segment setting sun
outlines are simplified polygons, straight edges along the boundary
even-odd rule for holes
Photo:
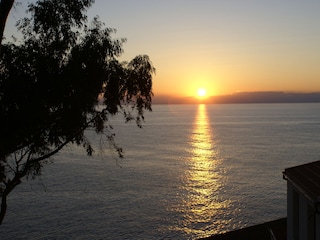
[[[197,91],[199,97],[203,97],[206,96],[206,89],[202,88],[198,89],[198,93]]]

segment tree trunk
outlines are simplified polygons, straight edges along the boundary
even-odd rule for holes
[[[7,19],[8,16],[12,8],[14,1],[15,0],[1,0],[0,5],[0,56],[1,54],[1,49],[4,31]],[[19,181],[15,183],[13,182],[9,183],[5,188],[1,195],[1,199],[0,218],[0,225],[2,224],[7,208],[7,197],[14,187],[20,183],[20,179]],[[3,161],[4,157],[1,157],[1,161]]]
[[[6,212],[7,206],[7,193],[3,193],[1,197],[1,204],[0,219],[0,226],[2,223]]]
[[[0,55],[1,53],[1,49],[3,36],[6,23],[7,18],[12,7],[14,2],[14,0],[1,0],[0,5]]]
[[[1,200],[0,217],[0,225],[1,225],[5,216],[7,208],[7,197],[12,190],[18,185],[22,182],[21,181],[20,178],[15,177],[14,180],[13,180],[7,184],[1,196]]]

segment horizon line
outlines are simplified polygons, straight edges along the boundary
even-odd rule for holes
[[[222,103],[316,103],[320,102],[320,91],[314,92],[294,92],[272,91],[256,91],[254,92],[236,92],[232,94],[218,95],[208,96],[204,98],[200,98],[195,96],[180,96],[176,97],[171,95],[162,95],[154,96],[153,101],[154,104],[197,104],[202,103],[207,104]]]

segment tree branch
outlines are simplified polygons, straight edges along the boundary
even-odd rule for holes
[[[54,150],[49,153],[42,156],[38,158],[28,160],[27,163],[27,164],[29,163],[30,165],[34,163],[36,163],[49,158],[57,153],[65,146],[69,143],[70,143],[71,140],[67,140],[59,146]]]

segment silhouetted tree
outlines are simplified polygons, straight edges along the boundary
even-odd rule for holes
[[[21,181],[26,176],[34,177],[41,173],[41,168],[50,157],[58,152],[69,143],[84,146],[89,156],[94,151],[84,133],[85,129],[94,128],[98,134],[107,131],[107,138],[112,142],[113,135],[108,133],[108,116],[122,112],[126,121],[135,120],[139,127],[143,118],[144,110],[151,110],[152,92],[152,77],[155,70],[147,55],[138,56],[129,62],[119,62],[118,58],[122,52],[122,45],[125,39],[115,40],[110,37],[114,30],[106,27],[97,18],[87,27],[86,9],[92,5],[93,0],[40,0],[28,7],[30,16],[18,21],[18,29],[23,33],[23,38],[17,43],[6,43],[1,45],[0,72],[0,191],[2,200],[0,218],[0,224],[3,220],[7,206],[7,196]],[[122,149],[115,146],[120,156]],[[1,7],[4,2],[10,3],[14,1],[1,1]]]

